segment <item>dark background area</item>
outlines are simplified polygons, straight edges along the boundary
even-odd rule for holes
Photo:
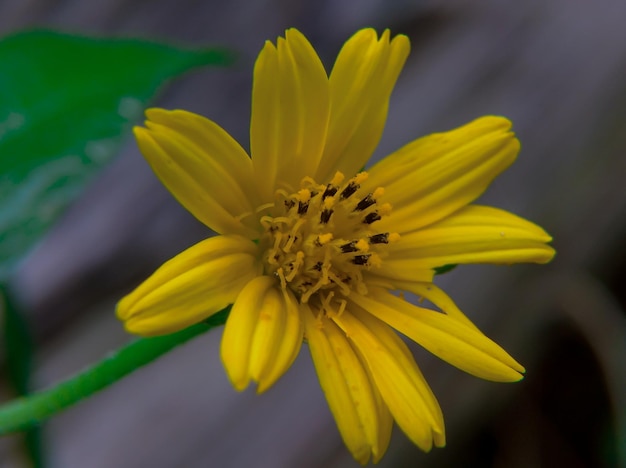
[[[452,128],[483,114],[502,114],[512,119],[523,148],[519,158],[493,185],[480,202],[505,208],[539,223],[554,236],[557,256],[549,266],[465,266],[437,280],[480,327],[527,367],[527,378],[518,384],[494,384],[468,376],[415,347],[416,358],[439,399],[446,419],[449,446],[423,455],[397,428],[381,467],[554,467],[626,467],[626,152],[626,3],[620,0],[437,1],[415,0],[280,1],[112,0],[4,0],[0,2],[0,34],[41,26],[94,35],[150,38],[190,45],[224,45],[242,52],[236,68],[193,72],[169,86],[154,105],[191,110],[215,120],[247,147],[252,65],[265,39],[274,39],[292,25],[307,34],[329,69],[341,45],[356,30],[367,25],[409,35],[413,49],[392,98],[386,130],[375,157],[381,157],[420,135]],[[184,346],[49,422],[43,434],[51,467],[356,467],[341,441],[322,394],[306,349],[286,376],[270,391],[258,397],[252,388],[240,395],[229,385],[219,360],[220,331],[214,331]],[[38,344],[36,383],[41,388],[86,366],[131,339],[114,316],[114,303],[162,262],[210,233],[182,209],[156,180],[130,137],[119,157],[102,172],[21,265],[12,283],[27,308]],[[15,438],[0,440],[0,467],[23,466]]]

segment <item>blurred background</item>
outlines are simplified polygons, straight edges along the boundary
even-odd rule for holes
[[[465,374],[414,346],[415,356],[441,404],[447,424],[448,446],[423,455],[397,428],[381,467],[603,467],[626,466],[626,30],[626,3],[621,0],[434,1],[422,0],[257,1],[137,0],[1,0],[0,35],[40,26],[81,34],[154,39],[185,45],[223,45],[242,53],[234,68],[197,70],[171,83],[153,104],[163,107],[188,109],[214,119],[247,148],[252,67],[265,39],[274,39],[292,25],[306,34],[329,69],[342,43],[360,27],[371,26],[409,35],[413,49],[392,97],[387,125],[375,160],[419,136],[449,129],[487,113],[510,117],[523,146],[518,161],[497,180],[479,202],[500,207],[537,222],[554,236],[557,256],[549,266],[462,266],[437,280],[479,327],[526,366],[527,376],[520,384],[490,384]],[[320,389],[308,352],[304,349],[292,369],[275,387],[260,397],[251,389],[239,395],[229,384],[219,360],[220,330],[211,331],[48,422],[44,430],[45,454],[50,467],[357,467],[342,443]],[[39,389],[75,372],[131,340],[113,314],[115,302],[170,257],[208,235],[209,231],[178,205],[154,177],[129,135],[119,156],[103,169],[15,271],[10,283],[28,314],[37,344],[35,383]],[[0,440],[0,467],[27,466],[14,436]],[[1,395],[6,400],[12,395],[2,386]]]

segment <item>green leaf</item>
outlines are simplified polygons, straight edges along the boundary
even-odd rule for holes
[[[233,54],[221,49],[185,49],[134,39],[103,39],[73,36],[49,31],[33,31],[15,34],[0,41],[0,279],[7,274],[11,267],[25,252],[77,194],[94,172],[108,162],[117,151],[122,138],[133,123],[140,119],[147,103],[167,80],[191,68],[203,65],[226,65],[232,62]]]
[[[457,264],[448,264],[443,266],[434,268],[435,274],[435,275],[439,275],[444,274],[454,269],[459,265]]]

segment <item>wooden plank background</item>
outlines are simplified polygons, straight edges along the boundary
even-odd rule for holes
[[[309,37],[329,67],[343,41],[361,26],[384,28],[410,36],[413,50],[392,98],[388,124],[376,157],[382,156],[418,136],[451,128],[483,114],[502,114],[512,119],[523,146],[519,161],[500,178],[481,200],[535,220],[554,235],[558,256],[550,266],[462,267],[440,279],[440,283],[484,330],[528,367],[528,379],[517,385],[492,384],[469,377],[415,348],[417,358],[442,405],[448,428],[448,448],[426,455],[413,448],[396,428],[390,452],[379,466],[617,466],[626,449],[625,358],[626,200],[626,2],[619,0],[496,1],[354,0],[305,2],[272,0],[243,1],[7,0],[0,1],[0,33],[41,26],[88,34],[143,37],[196,45],[223,44],[243,52],[236,69],[196,72],[172,84],[156,102],[161,107],[190,109],[217,121],[247,147],[252,64],[265,39],[273,39],[295,25]],[[228,384],[218,357],[219,331],[196,340],[51,421],[44,432],[50,467],[340,467],[356,465],[343,447],[321,393],[306,349],[277,387],[259,397],[251,390],[238,395]],[[166,259],[209,234],[157,182],[130,139],[119,157],[104,170],[22,265],[13,282],[27,307],[39,342],[37,381],[43,387],[93,362],[130,339],[113,316],[114,302]],[[24,466],[12,438],[0,443],[0,467]]]

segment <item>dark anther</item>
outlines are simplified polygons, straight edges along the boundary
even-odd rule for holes
[[[330,196],[334,196],[337,192],[338,191],[338,187],[328,184],[322,196],[322,200]]]
[[[287,211],[291,209],[295,204],[296,203],[292,200],[285,200],[284,202],[285,208],[286,206]]]
[[[359,201],[354,210],[355,211],[362,211],[366,209],[376,203],[376,200],[372,198],[371,194],[369,194]]]
[[[376,212],[370,212],[372,213],[367,214],[363,220],[364,223],[367,224],[371,224],[381,219],[381,216]]]
[[[380,234],[376,234],[369,237],[369,243],[372,244],[388,244],[389,240],[389,233],[378,233]]]
[[[325,209],[321,212],[320,217],[320,222],[323,224],[327,224],[330,219],[333,213],[333,210],[331,209]]]
[[[298,205],[298,214],[301,215],[306,214],[309,206],[309,202],[299,202]]]
[[[347,199],[359,189],[359,185],[354,182],[350,182],[344,189],[341,193],[340,196],[341,199]]]
[[[352,260],[352,262],[356,265],[366,265],[371,254],[363,254],[361,255],[355,255]]]
[[[342,253],[347,253],[356,252],[359,250],[356,246],[356,241],[351,241],[351,242],[341,245],[340,248]]]
[[[317,271],[321,271],[323,264],[321,261],[318,261],[312,268]]]

